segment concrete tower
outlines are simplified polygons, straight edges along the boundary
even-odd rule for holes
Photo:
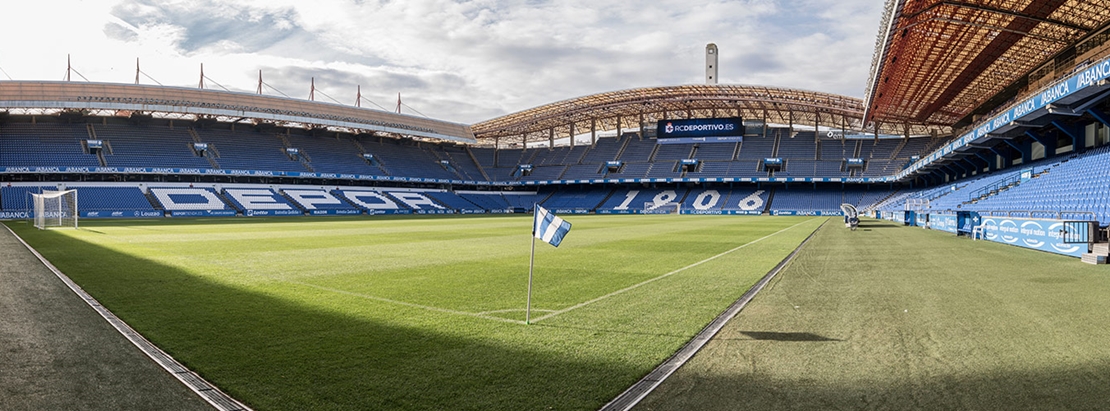
[[[706,85],[714,85],[718,84],[718,51],[717,47],[713,42],[706,45]]]

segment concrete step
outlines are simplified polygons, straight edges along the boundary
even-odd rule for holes
[[[1092,253],[1094,254],[1101,255],[1105,256],[1110,255],[1110,243],[1097,243],[1092,245]]]
[[[1097,255],[1093,253],[1086,253],[1082,255],[1081,260],[1082,262],[1090,264],[1107,264],[1107,256],[1103,255]]]

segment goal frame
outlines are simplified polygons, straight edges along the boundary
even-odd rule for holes
[[[33,205],[33,216],[34,226],[41,230],[54,227],[67,227],[78,228],[78,205],[77,190],[44,191],[40,193],[30,193]]]
[[[653,202],[645,202],[642,212],[644,214],[681,214],[681,204],[676,202],[671,202],[660,204]]]

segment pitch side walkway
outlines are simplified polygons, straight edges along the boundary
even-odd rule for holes
[[[213,410],[211,406],[135,347],[71,290],[33,255],[4,227],[0,227],[0,409],[9,410]]]

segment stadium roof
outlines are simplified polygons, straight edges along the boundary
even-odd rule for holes
[[[1036,91],[1047,83],[1082,66],[1090,55],[1102,52],[1105,35],[1093,36],[1110,21],[1110,0],[888,0],[880,31],[866,93],[866,121],[922,123],[960,127],[972,123],[974,114],[983,114],[1013,98]],[[1089,47],[1076,47],[1080,42],[1089,43]]]
[[[265,123],[304,128],[324,128],[347,132],[364,133],[383,133],[411,137],[467,143],[476,142],[468,125],[401,114],[328,103],[265,95],[190,88],[141,85],[71,82],[0,81],[0,112],[36,114],[66,111],[79,111],[90,114],[128,117],[134,114],[156,115],[164,118],[193,120],[201,118],[210,118],[231,122]]]
[[[541,141],[596,132],[639,127],[666,118],[699,118],[739,116],[747,119],[764,121],[774,124],[828,127],[838,129],[861,130],[864,103],[858,98],[819,92],[774,87],[735,85],[685,85],[681,86],[641,88],[608,92],[566,100],[530,109],[475,124],[472,128],[477,139],[483,143],[493,143],[492,140]],[[951,130],[945,127],[906,126],[902,124],[887,124],[879,133],[901,135],[948,134]]]

